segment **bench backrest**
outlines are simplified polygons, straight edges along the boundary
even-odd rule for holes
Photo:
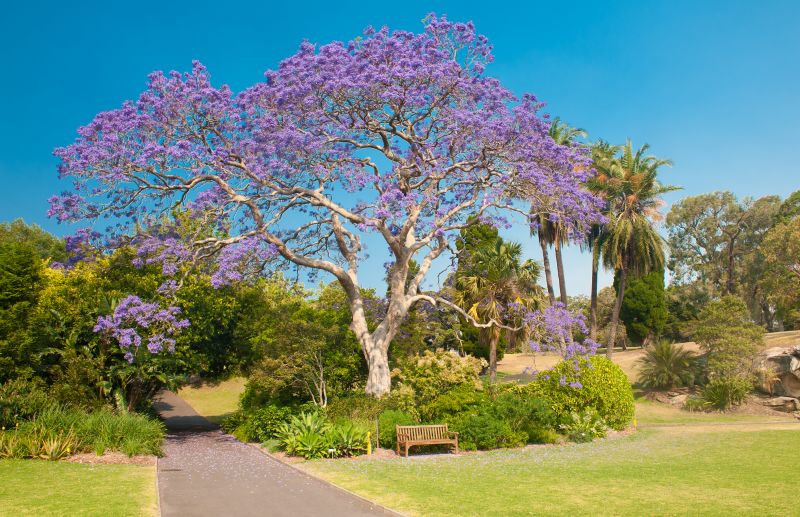
[[[428,440],[449,439],[448,424],[442,425],[403,426],[398,425],[396,428],[398,440],[408,440],[412,441],[419,440],[421,441]]]

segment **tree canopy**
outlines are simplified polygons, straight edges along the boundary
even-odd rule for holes
[[[542,104],[530,93],[517,97],[484,71],[492,59],[490,43],[468,23],[457,23],[429,15],[423,33],[369,29],[358,39],[319,46],[304,42],[297,53],[266,74],[266,80],[235,95],[227,86],[214,87],[207,69],[196,61],[190,73],[151,73],[147,90],[135,101],[99,114],[78,132],[76,143],[56,150],[62,176],[73,180],[76,189],[51,198],[51,215],[63,221],[98,221],[106,218],[111,224],[94,230],[102,233],[108,246],[131,241],[142,255],[172,263],[214,257],[225,280],[237,277],[225,274],[245,258],[261,262],[274,257],[297,266],[328,273],[338,280],[347,294],[353,328],[369,365],[368,393],[381,396],[389,390],[388,347],[409,310],[418,301],[438,302],[420,288],[435,259],[448,252],[459,231],[478,220],[500,224],[518,210],[520,200],[580,234],[599,218],[597,199],[581,186],[588,176],[590,160],[583,146],[558,145],[548,133],[551,124],[541,113]],[[364,235],[378,235],[390,252],[389,283],[391,294],[385,315],[372,330],[367,326],[358,270],[365,253]],[[178,239],[168,228],[154,232],[165,210],[175,205],[191,211],[205,231],[191,239]],[[410,260],[416,260],[420,270],[409,280]],[[84,241],[98,236],[90,230],[79,234]]]

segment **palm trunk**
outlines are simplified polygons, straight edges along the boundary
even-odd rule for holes
[[[568,300],[566,289],[564,271],[561,248],[561,243],[560,239],[556,239],[555,244],[555,251],[557,270],[559,280],[560,300],[566,307]]]
[[[490,334],[489,364],[489,375],[490,383],[494,384],[496,380],[497,362],[497,348],[501,333],[499,328],[493,327],[489,330]]]
[[[590,337],[593,341],[597,341],[597,314],[598,292],[598,281],[599,259],[599,252],[595,248],[592,255],[592,268],[591,287],[590,310]]]
[[[547,242],[541,232],[538,235],[539,242],[542,250],[543,262],[543,266],[544,268],[549,300],[551,307],[555,302],[555,297],[551,270],[547,246]]]
[[[611,359],[613,355],[613,351],[616,339],[617,330],[622,303],[626,287],[627,273],[627,269],[623,266],[620,271],[619,285],[609,330],[609,335],[606,353],[607,357]]]

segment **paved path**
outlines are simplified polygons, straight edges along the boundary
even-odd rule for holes
[[[394,515],[359,498],[306,475],[223,433],[207,420],[196,413],[187,403],[171,392],[163,392],[156,404],[156,408],[165,419],[168,434],[164,449],[165,456],[158,461],[158,480],[161,516],[361,516]]]

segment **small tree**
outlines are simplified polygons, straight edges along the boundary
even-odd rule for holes
[[[666,323],[667,317],[666,301],[664,283],[664,269],[657,269],[642,277],[632,279],[627,289],[620,312],[620,318],[627,330],[627,334],[634,343],[646,345],[656,337],[660,336]]]
[[[764,329],[750,321],[750,316],[746,305],[742,299],[735,296],[725,296],[720,299],[710,302],[701,313],[695,325],[694,338],[707,355],[707,365],[709,378],[747,378],[752,376],[755,356],[763,341]]]

